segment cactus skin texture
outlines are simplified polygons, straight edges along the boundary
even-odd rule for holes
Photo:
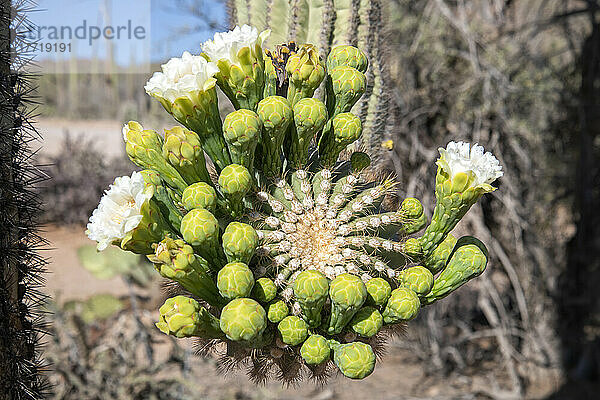
[[[416,317],[421,307],[438,301],[484,271],[488,255],[482,243],[469,236],[456,240],[449,232],[480,196],[494,189],[489,184],[475,185],[475,172],[448,174],[453,154],[441,149],[435,190],[437,202],[431,221],[419,199],[405,198],[399,206],[390,206],[397,183],[391,179],[375,180],[371,163],[377,159],[363,152],[346,153],[364,137],[365,125],[378,114],[372,110],[361,116],[361,94],[376,90],[368,81],[377,60],[355,47],[347,45],[319,50],[310,44],[287,43],[266,54],[263,72],[262,63],[248,73],[264,72],[264,78],[252,75],[247,86],[222,65],[217,79],[236,109],[221,121],[210,106],[194,110],[194,123],[204,122],[204,131],[195,134],[191,124],[166,131],[166,139],[132,121],[124,128],[128,156],[143,169],[144,193],[153,195],[140,206],[141,222],[122,240],[112,243],[130,251],[147,254],[159,273],[192,294],[168,299],[160,310],[159,330],[178,337],[195,337],[214,352],[216,343],[224,342],[228,359],[265,367],[251,369],[251,376],[260,381],[267,374],[289,382],[306,376],[322,380],[333,363],[347,377],[360,380],[373,372],[376,357],[369,343],[381,343],[387,331]],[[314,97],[322,80],[327,81],[324,102]],[[207,174],[204,153],[209,156],[216,169]],[[297,26],[296,35],[312,35],[308,26]],[[331,32],[339,34],[344,25],[339,20]],[[359,3],[354,1],[348,12],[355,13]],[[422,237],[406,237],[424,229]],[[319,2],[311,2],[307,13]],[[279,7],[287,2],[271,2]]]

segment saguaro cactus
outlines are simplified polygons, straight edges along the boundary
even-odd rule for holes
[[[452,239],[450,231],[480,196],[494,188],[489,184],[503,174],[496,158],[479,146],[452,142],[440,150],[435,191],[438,203],[430,224],[418,199],[404,199],[398,207],[387,206],[397,184],[391,179],[374,180],[369,172],[371,157],[358,151],[340,158],[360,138],[365,126],[352,107],[364,92],[368,56],[356,47],[345,45],[333,48],[323,61],[312,45],[280,46],[276,62],[257,70],[264,36],[247,26],[214,37],[201,64],[190,54],[163,65],[163,73],[171,76],[173,64],[186,73],[178,80],[195,83],[169,102],[176,104],[184,99],[202,101],[198,93],[215,80],[237,110],[209,126],[196,126],[196,122],[180,118],[178,111],[164,107],[189,130],[168,129],[165,143],[158,134],[130,121],[125,140],[131,160],[157,173],[142,172],[117,179],[89,221],[88,234],[102,249],[109,243],[147,255],[161,275],[176,282],[190,295],[168,299],[160,310],[159,330],[177,337],[197,337],[206,346],[225,341],[227,349],[225,357],[252,363],[250,374],[259,381],[272,372],[285,381],[306,377],[323,379],[334,365],[350,379],[363,379],[374,370],[376,346],[381,346],[385,333],[416,317],[421,307],[441,299],[484,271],[487,259],[485,247],[473,238]],[[150,94],[171,93],[170,84],[158,72],[147,87]],[[203,163],[196,142],[211,158],[217,170],[206,175],[197,163]],[[325,79],[331,87],[323,102],[313,97],[316,82]],[[225,77],[237,65],[252,82],[228,81]],[[214,109],[194,107],[196,120],[215,120]],[[425,228],[423,237],[407,237]],[[212,127],[223,126],[218,138]],[[225,139],[219,151],[212,145]],[[245,64],[249,56],[254,60],[254,67]],[[212,135],[211,142],[195,139]],[[296,48],[308,50],[294,54]],[[206,132],[193,133],[197,127]]]
[[[353,109],[363,122],[364,127],[361,142],[377,163],[384,155],[382,145],[387,137],[386,129],[390,115],[389,102],[389,95],[390,82],[385,61],[387,53],[385,42],[386,12],[386,2],[381,0],[334,0],[228,0],[229,19],[231,26],[249,24],[260,30],[271,30],[269,42],[276,44],[292,41],[299,43],[313,43],[319,48],[321,57],[325,59],[332,49],[341,45],[350,45],[362,49],[366,55],[365,60],[369,59],[369,68],[361,71],[366,74],[368,84],[365,89],[366,93]]]
[[[2,0],[0,4],[0,244],[0,370],[2,375],[0,379],[0,399],[43,399],[47,393],[45,381],[40,373],[41,363],[39,356],[38,337],[41,319],[37,314],[39,306],[43,304],[44,296],[37,290],[43,281],[42,273],[45,261],[37,252],[38,247],[43,241],[37,234],[37,216],[40,206],[31,186],[43,179],[40,171],[30,165],[31,152],[27,144],[36,138],[37,132],[32,127],[26,107],[30,99],[31,79],[22,69],[28,62],[26,36],[22,34],[30,25],[23,11],[31,7],[28,1],[14,1]]]

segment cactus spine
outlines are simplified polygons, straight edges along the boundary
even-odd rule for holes
[[[36,252],[44,242],[37,234],[37,218],[40,208],[40,204],[32,186],[44,179],[42,173],[29,163],[32,156],[28,143],[37,140],[38,133],[32,125],[26,105],[31,101],[32,79],[23,68],[29,61],[27,37],[22,33],[31,25],[25,13],[33,6],[29,1],[1,1],[0,6],[0,187],[0,288],[0,370],[2,374],[0,381],[0,399],[36,399],[48,397],[48,387],[41,371],[44,367],[40,359],[38,337],[43,322],[39,315],[39,308],[44,304],[45,296],[38,290],[43,283],[44,259]]]

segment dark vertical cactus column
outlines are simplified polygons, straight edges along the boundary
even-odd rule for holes
[[[44,260],[35,252],[39,244],[44,242],[36,235],[36,216],[40,206],[32,190],[32,185],[40,181],[40,172],[32,167],[27,144],[34,132],[28,120],[27,105],[30,89],[30,77],[22,74],[20,70],[26,60],[20,50],[26,50],[21,33],[28,24],[21,11],[32,4],[27,1],[0,0],[0,399],[42,399],[47,389],[40,373],[41,365],[37,349],[38,334],[41,327],[40,320],[36,312],[45,297],[37,291],[43,281],[40,275],[44,266]]]

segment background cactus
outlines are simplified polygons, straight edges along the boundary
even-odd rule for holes
[[[262,368],[249,370],[259,382],[267,372],[277,368],[280,380],[291,381],[306,377],[323,380],[330,373],[330,359],[343,375],[358,380],[371,374],[384,338],[417,315],[422,305],[434,303],[482,272],[486,264],[485,247],[471,239],[459,239],[450,252],[435,252],[461,217],[484,193],[494,190],[489,184],[502,174],[497,160],[479,146],[451,142],[446,149],[441,148],[435,190],[439,205],[422,237],[406,237],[426,227],[428,218],[420,202],[410,197],[399,204],[393,200],[397,183],[391,178],[375,179],[370,168],[371,158],[365,153],[348,154],[349,148],[360,140],[364,127],[360,117],[350,110],[364,92],[368,56],[356,48],[344,44],[322,60],[311,44],[290,45],[284,59],[273,60],[273,69],[255,67],[262,54],[262,34],[247,26],[219,35],[202,48],[227,48],[229,52],[208,51],[202,56],[219,67],[218,83],[237,110],[217,122],[212,108],[195,107],[194,101],[201,101],[212,76],[196,76],[198,85],[170,102],[189,102],[195,113],[191,122],[171,109],[174,118],[190,129],[205,129],[199,133],[178,128],[166,130],[166,139],[132,121],[124,129],[127,153],[135,164],[158,171],[159,178],[149,172],[116,179],[90,220],[87,234],[99,241],[98,249],[103,249],[108,241],[149,257],[160,274],[178,284],[184,294],[168,299],[160,309],[159,330],[176,337],[197,337],[206,349],[225,340],[229,358],[263,364]],[[318,83],[325,78],[331,88],[322,102],[311,97]],[[287,87],[287,97],[263,90],[275,70],[277,90]],[[251,85],[227,74],[244,67],[252,75]],[[198,146],[204,147],[215,168],[205,174]],[[162,66],[197,61],[193,56],[185,55]],[[162,101],[158,93],[169,93],[168,87],[148,88],[148,92]],[[197,121],[214,121],[208,126],[198,126]],[[432,273],[444,264],[437,280]],[[224,127],[219,137],[213,127]],[[161,193],[162,175],[167,189]],[[250,70],[248,56],[256,62]],[[249,135],[241,145],[247,126]],[[122,222],[115,231],[114,221]]]
[[[366,81],[365,94],[353,109],[363,122],[364,127],[361,142],[375,161],[380,162],[385,156],[382,143],[388,139],[389,134],[387,130],[390,116],[390,96],[391,82],[385,60],[390,53],[385,44],[384,28],[387,15],[386,1],[377,0],[355,1],[314,0],[302,1],[272,0],[228,0],[229,22],[231,26],[246,24],[254,26],[260,30],[271,29],[271,34],[268,43],[274,45],[291,41],[314,44],[320,51],[321,58],[325,59],[334,47],[342,45],[351,45],[360,48],[364,53],[358,61],[353,63],[352,54],[344,56],[343,64],[353,66],[366,66],[364,60],[369,60],[369,67],[366,73]]]

